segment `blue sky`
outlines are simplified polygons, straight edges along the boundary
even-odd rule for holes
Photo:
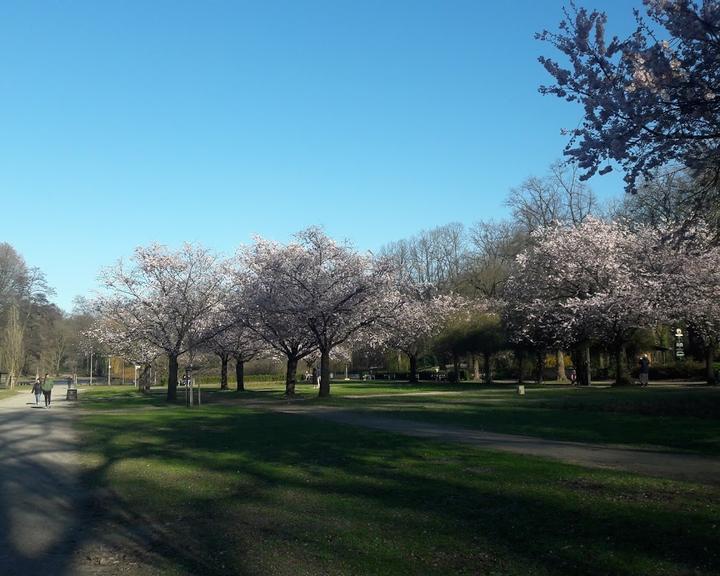
[[[4,214],[0,238],[14,245],[30,264],[41,268],[57,291],[56,303],[69,310],[73,296],[91,292],[100,268],[130,254],[135,245],[156,241],[174,246],[187,239],[227,253],[256,233],[280,240],[311,224],[321,224],[334,236],[352,239],[360,249],[375,249],[383,244],[450,221],[470,222],[503,216],[506,191],[560,158],[565,141],[559,129],[577,125],[580,109],[537,93],[538,84],[550,81],[536,57],[553,51],[532,38],[535,32],[559,23],[563,2],[552,0],[501,2],[451,0],[202,1],[50,1],[4,0],[0,5],[0,192]],[[630,0],[597,1],[594,5],[609,12],[609,30],[625,32],[632,24]],[[590,184],[604,198],[622,193],[619,175],[593,179]]]

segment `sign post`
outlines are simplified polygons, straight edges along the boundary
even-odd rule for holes
[[[675,331],[675,355],[677,359],[683,359],[685,355],[684,350],[683,332],[681,328],[677,328]]]

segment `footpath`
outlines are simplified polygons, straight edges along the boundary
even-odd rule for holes
[[[66,386],[55,385],[51,407],[35,406],[35,398],[27,389],[0,401],[0,541],[0,576],[104,576],[152,574],[154,569],[131,551],[139,548],[135,525],[140,523],[137,519],[118,521],[111,501],[103,501],[95,490],[88,491],[82,483],[78,438],[73,426],[77,403],[66,401]]]
[[[467,444],[481,448],[552,459],[587,467],[619,470],[663,478],[715,485],[720,485],[720,459],[665,451],[661,448],[644,448],[553,440],[527,436],[496,433],[441,424],[435,424],[382,416],[363,411],[354,411],[332,407],[308,406],[299,402],[283,405],[259,403],[249,404],[255,407],[282,413],[306,415],[338,423],[396,433],[414,437]]]

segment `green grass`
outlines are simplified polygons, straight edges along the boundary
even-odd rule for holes
[[[98,407],[97,399],[85,398],[80,422],[88,485],[110,489],[110,504],[123,510],[129,532],[141,525],[151,536],[142,543],[156,554],[153,574],[402,575],[495,574],[577,575],[707,575],[720,572],[719,535],[720,489],[583,468],[531,458],[490,452],[353,428],[302,416],[257,412],[233,405],[212,405],[192,410],[182,408],[112,411],[114,400]],[[127,401],[118,391],[117,402]]]
[[[166,399],[167,389],[162,387],[155,387],[144,393],[131,386],[94,386],[80,388],[80,395],[83,407],[87,409],[110,410],[123,410],[142,407],[167,407]],[[283,398],[284,387],[279,383],[263,383],[251,384],[245,392],[239,393],[234,390],[220,390],[218,385],[206,384],[202,385],[201,397],[202,403],[232,402],[239,400],[255,399],[268,400],[279,400]],[[176,404],[184,406],[186,402],[186,392],[184,388],[178,388]]]
[[[341,389],[335,390],[331,399],[316,399],[312,403],[329,404],[349,409],[374,411],[388,416],[426,422],[446,424],[496,432],[522,434],[554,439],[599,443],[663,446],[675,450],[714,455],[720,455],[720,389],[703,387],[630,389],[557,387],[551,388],[527,387],[525,396],[518,396],[512,386],[467,389],[459,393],[430,396],[389,394],[379,397],[351,397]]]
[[[29,388],[19,389],[15,388],[17,389],[0,389],[0,400],[6,398],[10,397],[21,392],[24,392],[29,393],[30,389]]]
[[[297,400],[309,405],[328,405],[359,411],[370,411],[395,418],[465,427],[502,433],[521,434],[553,439],[598,443],[664,447],[670,450],[720,456],[720,389],[699,386],[637,389],[549,387],[528,386],[525,397],[518,396],[511,385],[486,386],[474,383],[449,384],[423,383],[414,385],[398,382],[375,382],[333,382],[331,398],[318,399],[314,386],[299,383]],[[83,405],[100,409],[107,406],[122,409],[151,405],[161,407],[166,405],[164,389],[156,388],[149,394],[142,394],[129,387],[98,387],[82,390]],[[247,384],[247,392],[221,391],[211,384],[203,388],[203,402],[209,404],[251,401],[285,402],[283,382]],[[179,389],[179,403],[184,405],[184,391]]]

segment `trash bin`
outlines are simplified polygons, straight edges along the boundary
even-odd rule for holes
[[[69,383],[67,389],[66,400],[71,401],[76,401],[77,399],[77,392],[78,392],[75,384],[73,383]]]

